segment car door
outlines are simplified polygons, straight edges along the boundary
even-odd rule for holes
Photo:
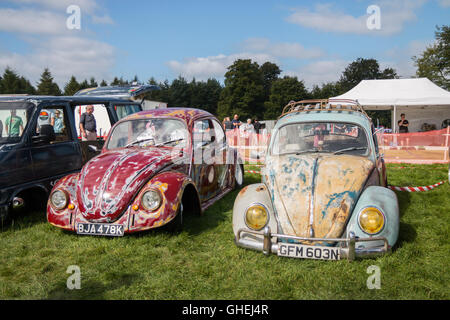
[[[196,184],[200,197],[201,203],[217,195],[218,177],[215,166],[216,161],[216,157],[214,139],[215,139],[214,126],[210,119],[202,119],[194,122],[192,131],[193,135],[193,164],[192,177]]]
[[[32,129],[31,150],[31,156],[33,164],[34,175],[36,179],[48,179],[68,174],[80,170],[82,165],[80,149],[76,138],[73,134],[73,117],[70,117],[70,109],[68,104],[64,103],[57,104],[40,105],[38,110],[40,118],[53,117],[56,113],[60,113],[61,119],[61,123],[57,125],[45,123],[41,125],[38,120]],[[50,135],[53,130],[54,136]],[[52,136],[47,139],[48,135]]]
[[[228,161],[231,159],[227,159],[229,149],[226,140],[226,136],[224,131],[222,127],[219,122],[215,119],[211,119],[213,125],[215,137],[214,140],[213,145],[215,152],[214,162],[215,169],[215,173],[217,176],[217,194],[227,187],[227,177]]]
[[[375,149],[376,163],[377,170],[379,174],[380,180],[380,184],[385,187],[387,187],[387,176],[385,163],[383,154],[380,154],[380,150],[378,144],[377,133],[372,125],[372,133],[373,141]]]
[[[36,106],[31,103],[0,102],[0,122],[6,127],[6,120],[10,115],[11,111],[15,110],[17,116],[21,117],[23,122],[24,131],[21,138],[13,139],[8,138],[5,127],[2,132],[0,134],[0,188],[2,188],[17,185],[29,182],[34,179],[30,148],[29,135],[29,128],[33,122],[33,116]]]

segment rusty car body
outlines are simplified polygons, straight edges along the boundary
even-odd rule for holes
[[[233,210],[233,228],[236,244],[241,247],[262,251],[266,254],[274,253],[280,256],[329,260],[350,259],[387,253],[397,241],[399,226],[399,212],[396,194],[387,188],[386,170],[383,158],[379,151],[373,123],[356,100],[306,100],[287,104],[275,127],[267,150],[265,165],[262,169],[262,182],[245,187],[237,196]]]
[[[151,229],[168,224],[178,230],[182,223],[183,214],[189,211],[201,213],[235,187],[243,184],[243,167],[236,150],[228,147],[225,134],[219,122],[212,114],[198,109],[178,108],[169,108],[140,112],[124,118],[113,126],[100,155],[89,161],[80,172],[64,177],[54,187],[48,201],[47,210],[48,221],[54,226],[82,234],[94,235],[117,236]]]

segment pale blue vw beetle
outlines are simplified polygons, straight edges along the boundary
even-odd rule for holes
[[[306,100],[290,103],[286,106],[273,131],[266,155],[265,165],[262,169],[262,182],[245,187],[237,196],[233,210],[233,228],[236,244],[241,247],[289,257],[334,260],[381,255],[390,251],[397,241],[399,229],[399,209],[396,194],[387,187],[386,169],[383,158],[379,152],[376,134],[371,120],[356,100]]]

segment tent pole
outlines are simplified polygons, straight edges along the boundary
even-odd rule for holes
[[[396,118],[396,114],[397,110],[396,109],[396,105],[394,105],[394,110],[393,125],[393,133],[397,133]]]

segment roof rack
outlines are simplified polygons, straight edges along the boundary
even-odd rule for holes
[[[313,100],[290,101],[284,108],[280,118],[288,114],[294,113],[316,111],[329,111],[334,110],[351,111],[355,111],[360,112],[370,119],[363,108],[357,100],[343,99],[317,99]]]

